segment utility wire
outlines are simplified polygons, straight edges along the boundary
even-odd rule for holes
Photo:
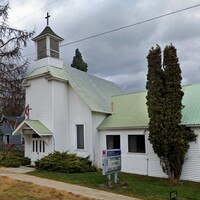
[[[114,29],[104,32],[97,34],[84,38],[74,41],[61,45],[59,46],[62,47],[76,43],[87,40],[93,38],[104,35],[114,32],[124,29],[129,28],[133,26],[139,25],[145,23],[165,17],[171,15],[181,12],[191,9],[195,8],[200,6],[200,4],[196,4],[196,5],[188,7],[178,10],[168,13],[161,15],[148,19],[125,26]]]
[[[56,0],[50,3],[35,11],[31,13],[16,21],[11,24],[12,25],[18,22],[23,20],[28,17],[32,15],[45,8],[46,7],[47,7],[53,4],[59,0]]]
[[[200,4],[198,4],[188,7],[178,10],[171,12],[161,15],[151,18],[138,22],[125,26],[114,29],[100,33],[84,38],[77,40],[61,45],[59,46],[62,47],[67,46],[73,44],[87,40],[97,37],[104,35],[109,34],[113,32],[116,32],[120,30],[128,28],[142,24],[152,21],[165,17],[175,14],[188,10],[195,8],[200,6]],[[37,53],[33,53],[31,54],[25,56],[28,56],[34,55]],[[24,55],[23,57],[25,57]]]

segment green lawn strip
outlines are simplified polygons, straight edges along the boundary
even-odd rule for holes
[[[168,179],[164,179],[132,174],[124,173],[119,173],[119,179],[121,183],[127,183],[127,186],[112,188],[106,188],[101,185],[106,183],[106,176],[102,176],[101,172],[79,173],[73,173],[69,174],[56,172],[40,171],[38,170],[30,173],[28,173],[32,175],[64,182],[80,185],[87,187],[104,190],[125,195],[139,198],[149,200],[169,200],[169,195],[170,191],[177,190],[178,194],[178,200],[200,200],[200,183],[189,182],[185,181],[179,181],[175,183],[170,182]]]

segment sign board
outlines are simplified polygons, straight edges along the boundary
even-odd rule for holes
[[[170,200],[178,200],[177,190],[173,190],[175,191],[171,191],[170,194]]]
[[[111,149],[107,150],[103,150],[102,153],[102,174],[105,175],[110,175],[108,174],[114,173],[120,171],[121,171],[121,150],[117,149]]]

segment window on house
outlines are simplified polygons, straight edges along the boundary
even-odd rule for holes
[[[120,149],[120,135],[106,135],[107,150],[108,149]]]
[[[9,139],[10,136],[8,135],[3,135],[3,141],[5,144],[9,144],[10,140],[9,142],[10,137]]]
[[[52,57],[59,58],[59,42],[52,38],[50,38],[50,56]]]
[[[3,135],[0,135],[0,143],[3,142]]]
[[[82,124],[78,124],[77,126],[76,124],[77,138],[77,149],[84,149],[84,125]]]
[[[47,56],[46,53],[47,49],[46,51],[46,38],[43,39],[38,41],[37,44],[37,55],[38,59],[41,59],[46,57]]]
[[[128,135],[128,150],[129,152],[140,153],[144,153],[146,152],[145,143],[145,135]]]

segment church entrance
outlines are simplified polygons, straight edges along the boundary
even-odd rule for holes
[[[44,155],[45,157],[46,149],[46,144],[44,140],[37,134],[32,134],[32,158],[33,156],[34,160],[38,160],[42,158]]]

